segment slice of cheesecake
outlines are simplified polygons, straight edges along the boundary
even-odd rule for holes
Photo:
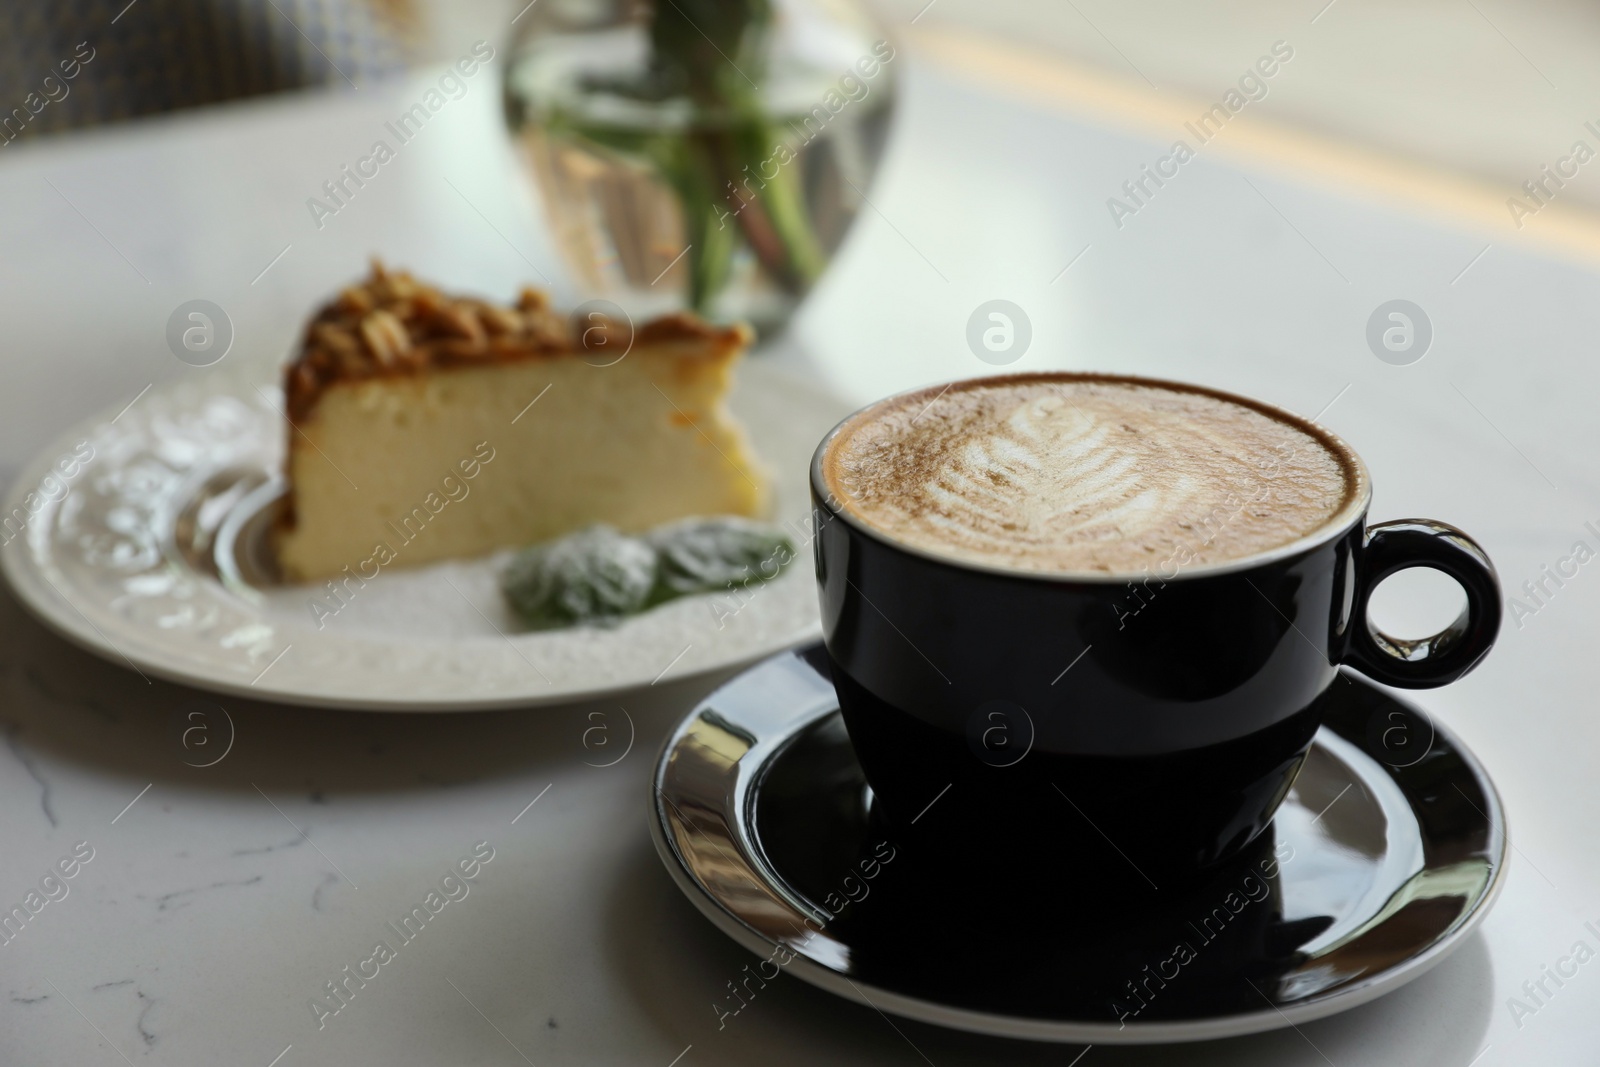
[[[550,309],[543,294],[526,288],[514,307],[453,297],[375,263],[370,279],[339,294],[308,325],[302,351],[286,371],[288,498],[272,533],[280,569],[290,581],[373,576],[380,570],[536,543],[597,522],[636,532],[679,517],[721,514],[760,516],[768,509],[768,479],[726,404],[732,373],[752,335],[744,326],[717,328],[685,313],[659,318],[636,329],[594,316],[581,330]]]

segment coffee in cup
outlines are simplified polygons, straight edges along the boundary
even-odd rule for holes
[[[1361,459],[1340,439],[1310,421],[1256,401],[1197,386],[1112,375],[1041,373],[970,380],[891,397],[850,416],[825,438],[812,461],[812,488],[820,519],[816,547],[824,635],[846,725],[884,818],[903,833],[946,848],[1029,837],[1042,850],[1110,845],[1148,881],[1201,871],[1239,852],[1264,829],[1291,785],[1319,724],[1321,697],[1344,664],[1391,686],[1440,686],[1473,668],[1492,643],[1501,617],[1497,577],[1483,550],[1453,526],[1418,519],[1365,527],[1371,484]],[[1420,642],[1384,636],[1366,620],[1369,594],[1387,575],[1415,565],[1443,570],[1467,590],[1467,609],[1449,628]]]
[[[1361,463],[1338,440],[1296,421],[1207,392],[1117,380],[1011,379],[954,386],[929,405],[920,393],[896,398],[853,418],[832,441],[822,472],[830,491],[857,520],[896,542],[964,563],[1022,572],[1142,573],[1160,560],[1180,552],[1192,563],[1222,563],[1256,555],[1313,534],[1363,496]]]

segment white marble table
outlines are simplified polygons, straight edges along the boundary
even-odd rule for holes
[[[379,716],[226,701],[238,734],[228,758],[208,769],[186,767],[173,723],[200,694],[97,660],[47,633],[0,594],[0,902],[10,907],[82,841],[94,855],[0,954],[0,1063],[197,1065],[623,1063],[660,1067],[742,1063],[1423,1064],[1591,1064],[1600,1045],[1600,964],[1582,969],[1532,1016],[1514,1019],[1506,1001],[1600,921],[1596,690],[1600,688],[1600,564],[1589,564],[1518,626],[1469,680],[1418,698],[1471,744],[1496,775],[1517,846],[1504,896],[1485,925],[1453,959],[1400,993],[1337,1018],[1250,1039],[1155,1049],[1059,1048],[985,1039],[884,1017],[784,979],[720,1031],[712,1003],[748,959],[683,901],[657,862],[646,833],[647,768],[664,731],[709,684],[668,686],[625,703],[638,728],[632,751],[607,769],[581,743],[592,707],[477,715]],[[1452,231],[1266,174],[1245,174],[1203,153],[1119,231],[1104,201],[1166,147],[997,97],[909,56],[902,124],[870,212],[778,357],[862,401],[913,384],[986,371],[964,345],[966,317],[980,301],[1005,297],[1028,311],[1035,340],[1017,367],[1097,367],[1197,379],[1317,413],[1360,448],[1376,475],[1375,518],[1429,515],[1462,524],[1488,547],[1512,591],[1564,554],[1600,511],[1596,270],[1521,251],[1503,235]],[[170,310],[193,297],[221,303],[239,331],[232,359],[270,367],[285,354],[306,308],[377,253],[453,285],[498,294],[558,268],[497,132],[495,83],[485,77],[319,231],[304,202],[420,91],[409,84],[251,104],[19,148],[0,156],[1,463],[8,473],[68,423],[133,400],[148,383],[199,373],[169,354],[162,334]],[[321,1020],[306,1006],[482,840],[494,851],[465,898],[448,905],[336,1015]],[[1396,296],[1422,304],[1437,331],[1430,353],[1411,367],[1380,363],[1363,341],[1368,314]],[[1386,602],[1384,618],[1419,627],[1449,606],[1435,585]]]

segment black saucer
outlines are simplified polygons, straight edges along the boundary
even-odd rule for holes
[[[1443,960],[1482,919],[1498,893],[1507,837],[1500,802],[1484,770],[1462,744],[1421,712],[1352,675],[1342,675],[1329,695],[1331,707],[1302,772],[1270,828],[1244,855],[1188,885],[1156,887],[1120,858],[1113,842],[1044,864],[1033,849],[1009,862],[927,854],[878,824],[839,715],[825,660],[817,647],[764,661],[712,694],[668,739],[657,764],[651,826],[658,850],[680,888],[719,928],[760,956],[765,978],[784,970],[842,996],[911,1018],[991,1034],[1065,1042],[1142,1043],[1197,1040],[1273,1029],[1337,1013],[1399,987]]]

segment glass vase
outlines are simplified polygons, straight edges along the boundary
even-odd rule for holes
[[[505,108],[510,131],[535,182],[562,256],[588,297],[613,300],[635,317],[687,308],[718,321],[748,320],[763,334],[779,329],[820,276],[862,207],[883,149],[894,104],[898,54],[861,7],[847,0],[543,0],[520,16],[506,69]]]

